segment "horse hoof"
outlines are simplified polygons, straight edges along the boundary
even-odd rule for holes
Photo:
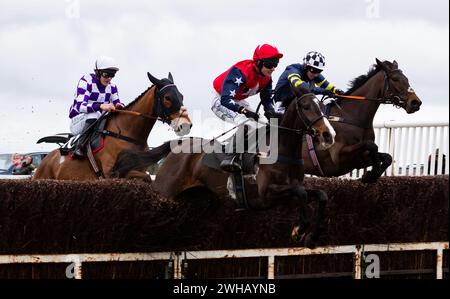
[[[293,242],[297,243],[301,243],[305,237],[306,233],[299,235],[299,228],[300,227],[296,226],[292,229],[291,236],[291,238]]]

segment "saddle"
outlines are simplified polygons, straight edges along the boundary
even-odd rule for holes
[[[71,135],[67,136],[68,140],[59,148],[61,156],[67,156],[67,155],[71,156],[73,152],[77,147],[81,137],[84,135],[87,139],[86,144],[89,144],[91,148],[93,153],[100,151],[104,146],[104,136],[103,131],[105,127],[107,118],[103,115],[90,126],[89,129],[81,134],[75,136]]]

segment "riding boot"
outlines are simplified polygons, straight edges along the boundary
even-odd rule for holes
[[[239,156],[238,154],[229,154],[229,157],[228,157],[220,163],[220,167],[223,171],[232,173],[236,172],[240,172],[242,168],[241,167]]]
[[[78,141],[74,151],[73,152],[72,156],[75,158],[83,158],[85,155],[85,146],[89,140],[89,135],[87,131],[90,126],[97,120],[95,119],[87,119],[85,123],[84,127]]]

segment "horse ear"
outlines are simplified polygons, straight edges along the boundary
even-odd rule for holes
[[[379,67],[383,70],[385,71],[389,71],[385,64],[382,62],[377,58],[376,57],[376,62]]]
[[[377,58],[376,57],[376,62],[378,66],[382,67],[383,65],[383,63]]]
[[[147,71],[147,75],[149,79],[153,84],[158,86],[161,85],[161,81],[153,76],[148,72]]]
[[[169,72],[168,77],[169,80],[173,83],[174,83],[173,77],[171,73],[172,72]]]
[[[398,69],[398,64],[395,59],[393,62],[394,69]]]

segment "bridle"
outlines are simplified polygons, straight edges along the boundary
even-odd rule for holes
[[[389,71],[383,70],[384,72],[384,89],[381,98],[377,99],[380,103],[385,104],[392,104],[394,107],[399,108],[406,108],[407,103],[407,99],[408,93],[410,89],[408,89],[407,93],[399,96],[400,95],[394,95],[394,94],[390,89],[390,85],[391,75],[395,73],[399,73],[403,74],[402,70],[398,69],[397,69]]]
[[[173,88],[177,88],[175,84],[171,83],[164,86],[160,88],[156,87],[155,95],[156,99],[154,103],[154,108],[153,110],[156,115],[155,117],[160,120],[164,123],[170,124],[170,116],[175,113],[179,112],[181,110],[182,104],[178,100],[175,106],[173,102],[172,104],[169,108],[167,107],[163,104],[164,98],[165,93],[162,91],[169,87]],[[178,123],[184,111],[182,111],[179,116],[177,121]]]
[[[319,107],[320,115],[313,119],[314,120],[309,120],[304,113],[303,111],[304,110],[299,108],[299,105],[302,99],[307,96],[311,96],[312,95],[315,99],[315,95],[311,93],[312,94],[306,94],[296,99],[296,104],[295,102],[297,115],[301,121],[302,121],[306,128],[305,130],[302,130],[306,133],[313,133],[313,135],[316,135],[315,129],[313,128],[314,124],[323,118],[327,118]]]
[[[133,111],[123,110],[116,110],[116,112],[142,117],[149,119],[156,120],[160,120],[164,123],[170,124],[170,116],[175,113],[180,111],[180,114],[177,120],[176,126],[180,120],[184,111],[181,111],[182,105],[178,100],[176,105],[172,105],[168,108],[164,106],[163,102],[165,93],[161,92],[165,89],[171,87],[176,88],[175,84],[171,83],[166,85],[159,89],[155,85],[155,100],[153,106],[153,111],[154,111],[152,115]],[[105,130],[102,130],[101,133],[108,136],[124,140],[131,143],[139,145],[145,145],[147,141],[141,142],[130,137],[125,136],[121,134]]]

